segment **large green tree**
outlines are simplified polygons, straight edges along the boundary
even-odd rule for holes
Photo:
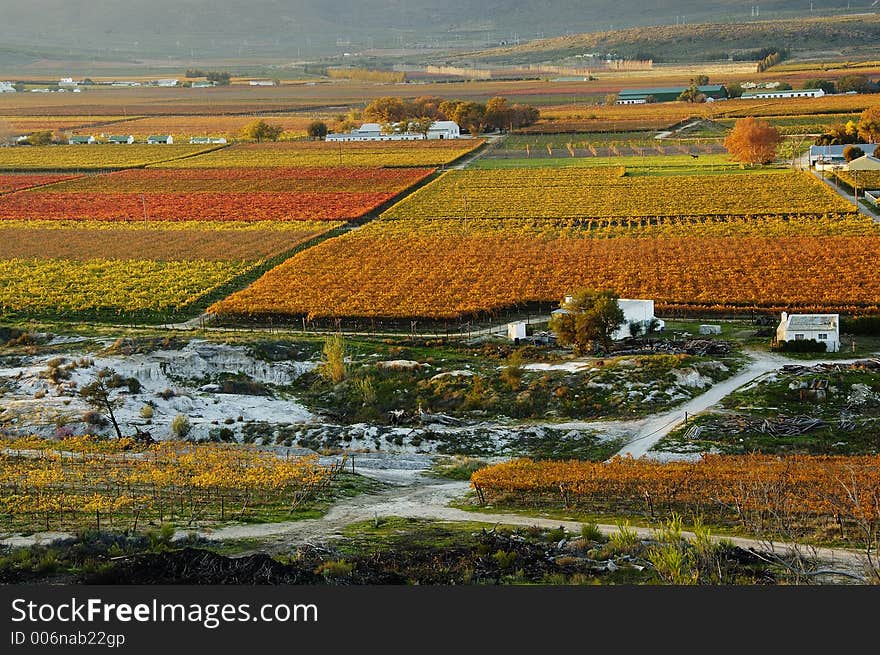
[[[624,315],[618,303],[619,297],[612,291],[598,292],[586,289],[578,289],[560,305],[564,311],[553,315],[549,325],[561,345],[572,346],[577,354],[589,352],[597,343],[601,343],[605,351],[610,351],[612,334],[624,323]]]

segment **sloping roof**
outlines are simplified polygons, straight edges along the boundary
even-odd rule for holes
[[[453,121],[436,121],[431,124],[430,129],[433,130],[444,130],[451,129],[451,130],[460,129],[457,123]]]
[[[870,154],[866,154],[849,162],[849,170],[880,170],[880,159]]]
[[[112,135],[108,137],[109,142],[110,141],[127,141],[132,138],[134,138],[130,135]]]
[[[787,327],[788,330],[836,330],[840,319],[838,314],[793,314],[788,316]]]
[[[93,139],[93,137],[89,135],[74,135],[70,137],[70,141],[81,142],[87,142]]]
[[[150,135],[152,136],[148,136],[148,141],[155,140],[161,140],[166,141],[171,138],[170,135]]]
[[[758,89],[745,92],[741,96],[745,98],[768,94],[785,94],[789,95],[811,93],[821,93],[823,96],[825,92],[820,89]]]
[[[628,97],[632,96],[639,97],[653,95],[682,93],[690,87],[681,86],[681,87],[646,88],[634,89],[629,89],[621,90],[618,95],[620,97]],[[706,93],[718,93],[724,90],[723,85],[705,85],[697,87],[699,92]]]
[[[856,144],[828,145],[823,145],[819,146],[815,145],[810,146],[809,153],[811,157],[827,156],[828,157],[842,157],[844,149],[850,146],[861,148],[864,152],[872,152],[877,146],[877,144],[854,143]]]

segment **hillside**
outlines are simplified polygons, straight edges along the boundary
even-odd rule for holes
[[[876,54],[876,45],[880,40],[880,14],[864,14],[857,16],[769,20],[734,23],[707,23],[633,28],[589,33],[538,40],[517,46],[497,48],[459,55],[459,59],[492,63],[521,64],[565,60],[589,52],[616,54],[622,58],[651,59],[662,62],[726,59],[731,56],[738,58],[765,47],[784,48],[795,54],[808,54],[812,52],[833,53],[846,56],[863,52]]]
[[[626,0],[449,0],[443,4],[424,0],[155,0],[149,3],[128,0],[0,0],[0,41],[6,47],[32,50],[35,43],[47,55],[73,57],[84,55],[185,58],[313,56],[382,48],[437,49],[479,49],[515,40],[625,27],[701,21],[726,22],[749,19],[752,4],[734,0],[658,0],[647,13],[642,2]],[[774,18],[806,12],[804,0],[766,0],[760,3],[762,17]],[[840,0],[813,0],[816,13],[839,11]],[[851,11],[866,10],[873,0],[851,0]],[[566,49],[565,40],[557,48]]]

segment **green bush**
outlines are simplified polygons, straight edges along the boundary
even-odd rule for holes
[[[814,353],[827,352],[827,347],[825,342],[817,341],[813,339],[804,339],[802,340],[796,340],[782,341],[778,342],[776,349],[782,352],[793,353]]]
[[[171,427],[172,432],[177,438],[181,439],[185,438],[190,432],[192,427],[188,418],[184,414],[179,414],[172,420]]]

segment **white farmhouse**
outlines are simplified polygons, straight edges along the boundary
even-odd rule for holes
[[[777,341],[789,341],[814,340],[821,343],[826,343],[826,352],[837,352],[840,346],[839,325],[839,314],[790,314],[782,312],[780,321],[776,334]]]
[[[227,139],[224,137],[196,136],[191,137],[189,142],[190,144],[207,145],[213,145],[217,144],[220,145],[227,144]]]
[[[325,137],[325,141],[408,141],[429,139],[433,140],[450,139],[457,139],[461,137],[459,125],[453,121],[435,121],[431,125],[426,135],[420,132],[405,131],[401,132],[383,133],[380,123],[364,123],[361,127],[346,133],[330,133]]]
[[[268,87],[271,86],[275,86],[275,82],[272,80],[250,80],[249,83],[250,86],[264,86]]]
[[[741,95],[741,99],[777,99],[800,98],[814,98],[826,95],[823,89],[797,89],[783,90],[776,89],[772,90],[762,90],[745,92]]]
[[[173,137],[169,135],[152,135],[147,137],[147,144],[153,145],[156,144],[166,144],[170,145],[173,144]]]
[[[853,160],[846,166],[849,171],[876,171],[880,170],[880,159],[869,154],[867,154]]]
[[[156,81],[156,85],[160,87],[176,87],[179,81],[178,79],[168,78],[163,78],[165,79],[160,79]]]
[[[640,325],[641,334],[644,334],[652,321],[655,321],[655,330],[663,330],[665,327],[665,322],[656,318],[654,314],[654,301],[646,299],[618,299],[618,305],[624,313],[624,322],[612,335],[612,340],[619,340],[628,338],[632,336],[631,325],[636,324]]]
[[[96,143],[95,137],[91,135],[73,135],[69,137],[68,144],[71,145],[90,145]]]
[[[624,321],[621,325],[611,336],[613,340],[622,340],[632,336],[631,325],[639,324],[641,330],[640,334],[644,334],[653,321],[655,331],[661,331],[665,329],[665,322],[654,315],[654,301],[646,299],[622,299],[618,299],[618,304],[624,315]],[[563,308],[552,311],[552,314],[565,314],[569,311]],[[566,296],[564,303],[570,302],[572,296]]]
[[[0,81],[0,93],[12,93],[16,92],[16,90],[13,83],[9,81]]]
[[[122,145],[130,145],[134,143],[134,135],[112,135],[107,138],[107,144]]]

